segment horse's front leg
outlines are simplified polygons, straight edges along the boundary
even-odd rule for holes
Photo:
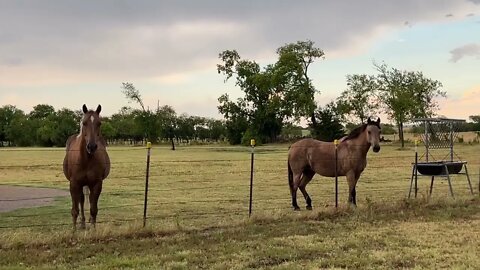
[[[79,190],[80,194],[79,198],[80,212],[80,229],[84,229],[86,228],[85,221],[84,207],[85,197],[83,189],[83,187],[80,187]]]
[[[79,207],[81,192],[81,187],[77,184],[75,182],[72,178],[70,181],[70,191],[72,202],[72,207],[71,211],[73,227],[74,231],[76,230],[77,220],[79,212]]]
[[[351,205],[356,206],[356,184],[358,179],[353,171],[349,171],[346,176],[349,188],[349,196],[348,201]]]
[[[103,181],[98,181],[96,184],[90,187],[90,194],[89,198],[90,202],[90,219],[89,221],[93,227],[95,227],[97,214],[98,212],[98,202],[102,189],[102,185]]]

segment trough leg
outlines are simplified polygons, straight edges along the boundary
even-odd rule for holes
[[[411,193],[413,184],[414,176],[415,164],[412,168],[412,173],[411,177],[410,186],[408,194],[408,198],[412,197],[411,196]]]
[[[415,198],[417,198],[418,188],[418,170],[417,165],[415,165],[415,169],[414,173],[415,179],[415,183],[414,187],[415,189]]]
[[[431,179],[430,189],[429,196],[431,196],[433,191],[434,180],[434,176],[432,176]]]
[[[445,170],[449,186],[450,193],[453,199],[454,197],[455,199],[452,186],[450,177],[449,173],[448,168],[445,164],[444,166]]]
[[[468,171],[467,164],[464,164],[465,167],[465,171],[467,179],[471,194],[473,195],[474,194],[472,186],[469,175]]]

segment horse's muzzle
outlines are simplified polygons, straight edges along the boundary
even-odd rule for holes
[[[378,152],[380,151],[380,146],[379,145],[375,145],[373,148],[373,151],[377,153]]]
[[[91,155],[94,154],[98,147],[96,143],[88,143],[86,147],[87,151],[87,153]]]

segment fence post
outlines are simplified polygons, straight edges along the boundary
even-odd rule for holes
[[[252,209],[253,191],[253,185],[254,167],[254,153],[255,143],[255,139],[251,139],[250,143],[251,147],[251,164],[250,183],[250,187],[249,206],[249,217],[250,217],[252,213]]]
[[[418,147],[419,141],[417,140],[415,140],[415,172],[414,178],[415,176],[415,181],[414,186],[415,190],[414,195],[416,199],[417,197],[417,193],[418,189],[417,185],[418,179]],[[433,185],[433,177],[432,180],[430,190],[430,196],[432,191]]]
[[[144,205],[143,222],[143,227],[145,227],[146,226],[147,212],[148,191],[149,175],[150,161],[151,147],[151,142],[147,142],[147,159],[146,170],[145,189]]]
[[[338,140],[334,140],[335,150],[335,207],[338,208],[338,170],[337,172],[338,160],[337,156],[338,152]]]

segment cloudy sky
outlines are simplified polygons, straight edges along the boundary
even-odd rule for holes
[[[325,51],[326,59],[317,61],[311,69],[311,77],[320,93],[316,99],[322,105],[335,98],[346,86],[345,75],[359,73],[374,74],[373,60],[401,69],[422,71],[427,77],[441,81],[449,97],[441,102],[440,114],[461,119],[480,112],[480,0],[365,0],[323,1],[251,0],[131,1],[22,1],[0,1],[0,105],[13,104],[28,113],[35,104],[48,103],[58,109],[65,107],[78,110],[84,102],[91,107],[102,104],[106,115],[113,114],[128,103],[121,91],[122,82],[131,82],[140,90],[147,106],[154,109],[158,103],[171,105],[180,113],[217,117],[217,98],[225,92],[236,98],[242,93],[231,83],[224,84],[224,78],[215,71],[219,52],[228,49],[236,49],[243,58],[255,60],[263,65],[275,61],[275,49],[287,43],[309,39]]]

